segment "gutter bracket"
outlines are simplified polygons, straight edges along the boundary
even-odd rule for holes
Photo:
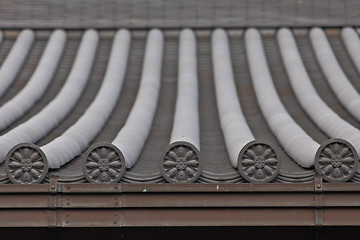
[[[53,228],[57,227],[57,219],[58,197],[58,184],[57,182],[59,177],[57,176],[50,176],[49,179],[49,205],[48,209],[49,219],[49,227]]]
[[[314,197],[314,204],[315,222],[315,226],[318,227],[322,227],[323,225],[323,179],[321,175],[315,175],[315,179],[314,192],[315,192]]]

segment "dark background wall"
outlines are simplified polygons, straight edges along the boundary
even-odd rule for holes
[[[218,27],[238,27],[259,26],[264,27],[293,26],[342,26],[347,25],[360,26],[360,0],[354,0],[181,0],[72,0],[0,0],[0,28],[52,28],[56,27],[67,28],[116,28],[120,27],[139,28],[160,27],[164,28],[195,27],[199,28]]]

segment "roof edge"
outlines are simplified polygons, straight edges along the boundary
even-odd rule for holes
[[[52,177],[49,184],[21,185],[0,185],[0,227],[130,227],[153,226],[167,227],[176,226],[323,226],[348,226],[360,224],[360,185],[355,183],[323,183],[318,177],[316,183],[296,184],[275,184],[271,183],[257,184],[138,184],[134,185],[126,184],[60,184]]]

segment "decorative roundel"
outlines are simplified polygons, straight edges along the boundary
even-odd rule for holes
[[[274,148],[271,144],[260,140],[254,140],[245,145],[242,149],[239,154],[238,161],[238,170],[242,177],[249,182],[258,183],[264,183],[271,182],[278,174],[280,170],[280,160],[278,159],[278,155]]]
[[[330,182],[345,182],[349,180],[354,175],[357,168],[358,162],[358,156],[356,151],[350,143],[343,139],[333,138],[326,141],[321,145],[317,151],[315,158],[315,168],[318,173],[322,175],[324,179]]]
[[[196,147],[190,143],[181,141],[179,142],[175,142],[166,147],[163,154],[163,157],[160,164],[160,169],[163,176],[167,182],[172,183],[192,183],[196,181],[199,177],[202,170],[202,164],[200,158],[200,153]]]
[[[124,156],[118,148],[112,144],[108,143],[98,143],[93,145],[86,151],[85,156],[83,162],[83,171],[84,175],[89,182],[94,183],[118,183],[125,173],[126,168]]]
[[[34,144],[30,143],[20,143],[12,148],[8,153],[5,160],[5,170],[8,177],[12,183],[19,184],[32,184],[41,183],[47,175],[48,171],[48,165],[46,157],[43,151],[39,147]]]

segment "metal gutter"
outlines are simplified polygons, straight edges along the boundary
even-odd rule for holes
[[[26,185],[0,185],[0,227],[124,227],[157,226],[167,227],[174,226],[348,226],[360,224],[360,185],[356,183],[322,183],[319,177],[315,183],[297,184],[276,184],[272,183],[256,184],[122,184],[58,184],[55,178],[51,178],[50,184]]]

